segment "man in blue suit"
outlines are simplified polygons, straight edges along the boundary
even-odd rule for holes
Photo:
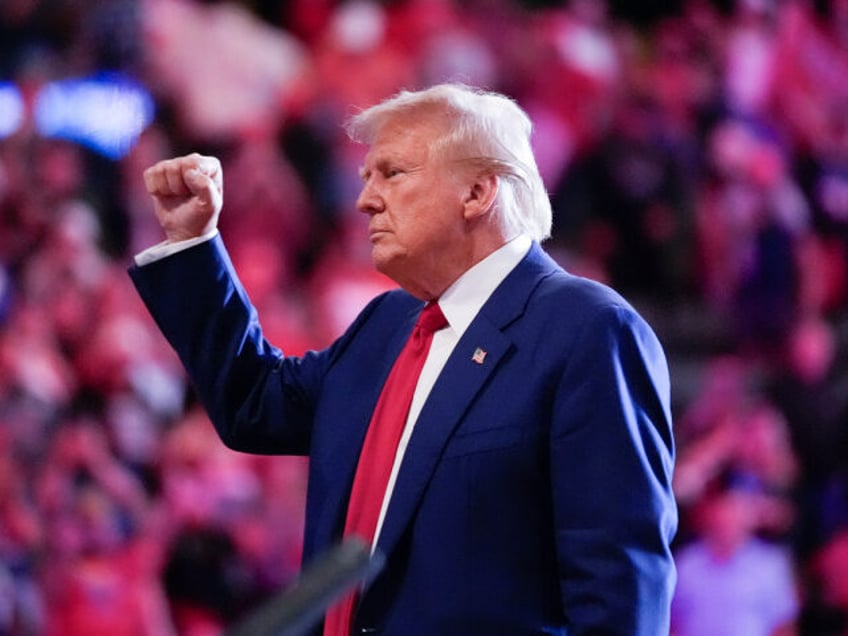
[[[305,563],[340,541],[361,449],[384,382],[426,302],[437,301],[448,325],[435,333],[403,429],[372,542],[386,557],[385,569],[359,594],[349,633],[443,636],[544,634],[654,636],[668,633],[668,615],[675,577],[670,547],[677,520],[671,485],[673,450],[666,360],[654,333],[627,302],[607,287],[566,273],[539,246],[550,232],[551,210],[530,146],[530,119],[512,100],[459,85],[442,85],[418,92],[404,92],[353,117],[348,130],[353,138],[368,145],[357,208],[367,216],[374,265],[402,287],[373,299],[341,337],[326,350],[291,358],[268,343],[215,227],[222,203],[222,172],[217,160],[195,154],[161,162],[145,171],[145,181],[167,241],[138,256],[130,274],[159,326],[178,352],[220,436],[228,446],[245,452],[303,454],[310,456],[304,552]]]

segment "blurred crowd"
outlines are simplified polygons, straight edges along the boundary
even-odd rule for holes
[[[193,151],[218,155],[224,166],[226,198],[221,230],[271,341],[293,355],[328,344],[371,297],[392,284],[372,271],[362,218],[353,209],[362,150],[346,140],[341,124],[348,115],[399,90],[451,79],[506,92],[528,110],[536,125],[535,150],[554,205],[554,235],[546,246],[568,270],[606,282],[629,297],[656,328],[670,356],[678,453],[675,487],[682,516],[676,551],[679,579],[673,610],[675,636],[848,635],[848,103],[848,0],[741,0],[725,3],[685,0],[667,14],[636,23],[603,1],[460,0],[201,2],[197,0],[3,0],[0,4],[0,79],[18,86],[26,103],[49,81],[107,71],[138,80],[155,99],[156,116],[122,157],[107,157],[79,142],[39,134],[29,119],[0,141],[0,635],[214,636],[294,579],[299,567],[306,460],[236,454],[219,444],[176,360],[136,297],[125,271],[135,253],[162,240],[141,180],[141,170],[162,158]]]

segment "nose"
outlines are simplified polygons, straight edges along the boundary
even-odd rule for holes
[[[361,212],[371,215],[381,212],[384,208],[384,202],[373,182],[373,179],[370,178],[363,183],[362,189],[356,201],[356,208]]]

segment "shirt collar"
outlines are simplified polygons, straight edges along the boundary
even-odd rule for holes
[[[462,274],[441,296],[438,302],[451,328],[460,336],[462,335],[493,292],[528,252],[533,241],[526,235],[519,235],[498,249]]]

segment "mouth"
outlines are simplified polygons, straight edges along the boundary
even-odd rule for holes
[[[369,231],[369,241],[373,243],[379,240],[383,235],[387,234],[387,231],[383,230],[376,229]]]

